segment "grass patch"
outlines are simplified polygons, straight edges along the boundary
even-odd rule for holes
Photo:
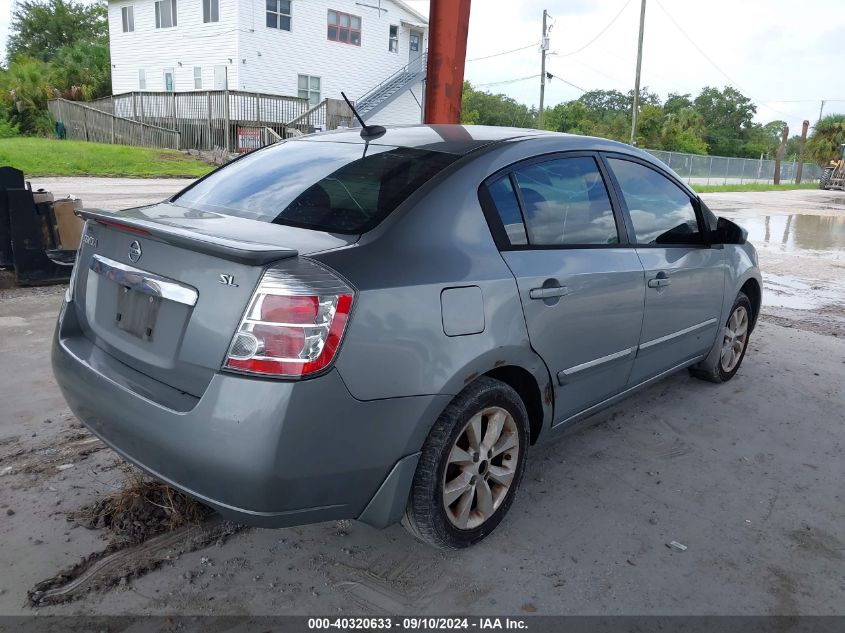
[[[118,145],[101,144],[78,141],[28,137],[0,138],[0,165],[10,165],[22,170],[26,177],[60,176],[143,177],[199,177],[211,171],[215,166],[178,151]]]
[[[818,189],[818,183],[814,182],[797,184],[789,183],[780,185],[755,183],[743,184],[710,185],[692,184],[690,185],[697,193],[743,192],[757,192],[808,189]]]

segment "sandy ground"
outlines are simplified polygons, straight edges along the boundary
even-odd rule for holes
[[[0,290],[0,570],[0,614],[209,614],[417,613],[526,614],[845,614],[845,499],[842,492],[841,457],[845,439],[845,350],[841,272],[845,250],[845,200],[826,192],[804,191],[786,193],[708,195],[706,200],[718,214],[739,218],[758,247],[766,281],[764,313],[740,372],[731,383],[716,386],[679,373],[598,416],[595,424],[554,445],[530,451],[526,477],[509,517],[489,540],[468,551],[444,553],[417,544],[398,525],[380,532],[359,523],[329,523],[290,529],[203,533],[189,529],[122,552],[87,583],[73,602],[33,609],[26,604],[28,589],[107,546],[107,534],[69,522],[67,514],[124,485],[122,461],[83,430],[62,401],[49,369],[49,342],[63,288]],[[94,188],[86,192],[83,181],[35,181],[81,195],[90,206],[127,206],[123,184],[84,178]],[[179,186],[173,181],[159,181],[133,193],[137,198],[162,197]],[[665,546],[673,539],[689,547],[683,553]]]

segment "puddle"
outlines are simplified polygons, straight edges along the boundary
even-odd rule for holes
[[[749,240],[758,248],[777,248],[783,251],[798,253],[802,251],[812,251],[815,256],[821,252],[840,254],[845,250],[845,216],[827,216],[803,214],[783,215],[761,215],[756,212],[723,212],[724,216],[740,225],[748,231]]]
[[[836,283],[821,284],[804,281],[794,277],[767,273],[764,277],[764,305],[771,307],[804,310],[817,310],[824,307],[841,303],[845,297],[845,285]]]

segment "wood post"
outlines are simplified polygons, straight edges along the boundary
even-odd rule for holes
[[[802,131],[799,144],[799,152],[797,169],[795,179],[795,184],[800,184],[802,179],[803,171],[805,147],[806,146],[809,124],[809,120],[804,120],[802,126]]]
[[[178,131],[177,116],[177,105],[176,94],[175,90],[171,93],[172,97],[173,123],[173,129]]]
[[[230,129],[229,91],[227,87],[224,91],[224,115],[225,137],[225,148],[228,154],[231,152]]]
[[[781,165],[789,132],[788,126],[785,126],[782,131],[781,140],[776,152],[776,155],[774,171],[773,184],[779,185],[781,180],[780,175]]]
[[[206,90],[207,110],[207,144],[206,148],[209,150],[213,150],[212,135],[212,128],[211,124],[212,114],[212,109],[211,92]]]

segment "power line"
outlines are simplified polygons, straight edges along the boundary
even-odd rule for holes
[[[573,83],[562,77],[555,75],[551,73],[547,73],[547,76],[550,75],[549,79],[556,79],[584,93],[589,91]]]
[[[536,73],[524,77],[518,78],[487,83],[475,84],[475,87],[485,87],[499,85],[509,84],[528,80],[537,78],[540,75]]]
[[[845,102],[845,99],[811,99],[789,100],[772,99],[763,100],[764,103],[817,103],[821,101],[830,102]]]
[[[497,57],[528,49],[537,46],[536,42],[531,44],[518,48],[489,55],[470,59],[464,60],[467,62],[471,62],[483,60]]]
[[[736,86],[753,98],[748,91],[744,90],[742,86],[716,64],[704,51],[686,32],[662,4],[659,0],[655,0],[656,4],[677,29],[702,56],[720,73],[732,84]],[[780,111],[767,105],[762,101],[758,99],[753,99],[761,105],[778,114],[788,117],[792,117],[793,115]]]
[[[601,29],[599,33],[585,44],[576,50],[567,53],[559,54],[563,57],[573,55],[584,50],[597,40],[612,26],[621,15],[630,3],[632,0],[626,0],[626,1],[620,10],[603,29]]]

